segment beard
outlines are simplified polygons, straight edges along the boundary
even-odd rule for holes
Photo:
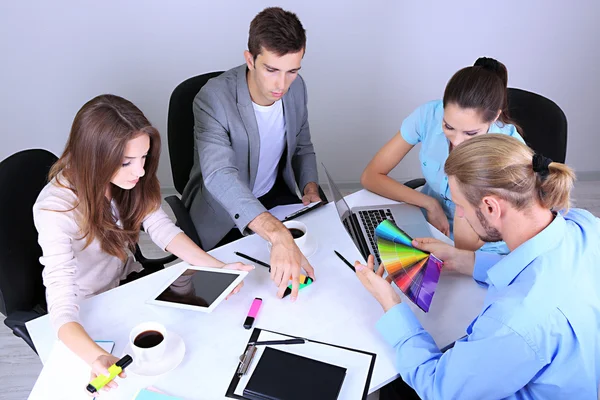
[[[478,234],[479,238],[483,241],[487,243],[488,242],[497,242],[503,240],[501,233],[495,228],[490,225],[487,220],[484,216],[480,209],[476,209],[476,214],[481,225],[485,232],[485,236],[480,235]]]

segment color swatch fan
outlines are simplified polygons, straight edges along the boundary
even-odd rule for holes
[[[412,247],[412,238],[389,220],[385,220],[377,226],[375,232],[380,257],[385,269],[402,292],[422,310],[428,312],[440,275],[443,262],[431,254]]]

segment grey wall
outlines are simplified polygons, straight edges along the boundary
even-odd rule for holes
[[[600,171],[600,140],[596,125],[600,79],[596,66],[600,65],[600,26],[595,19],[600,15],[600,2],[592,0],[572,1],[430,1],[426,2],[382,0],[358,1],[331,0],[323,1],[213,1],[187,0],[171,1],[143,0],[88,2],[57,0],[52,2],[4,1],[0,4],[0,159],[23,148],[44,147],[60,155],[74,115],[82,104],[97,94],[110,92],[126,97],[138,105],[162,133],[166,144],[166,111],[171,90],[181,81],[199,73],[229,68],[242,63],[249,22],[264,7],[275,4],[296,12],[307,30],[308,42],[302,73],[308,85],[310,120],[317,154],[340,183],[356,183],[365,165],[380,147],[396,133],[404,117],[424,101],[441,97],[446,81],[457,69],[471,64],[479,55],[492,56],[504,62],[509,70],[509,85],[537,92],[555,100],[565,111],[569,120],[568,162],[579,171]],[[420,175],[414,150],[392,174],[402,180]],[[172,187],[168,156],[165,144],[159,174],[163,187]]]

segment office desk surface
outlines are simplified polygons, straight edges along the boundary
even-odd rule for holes
[[[379,304],[362,286],[354,274],[332,251],[337,250],[352,263],[362,258],[339,220],[334,204],[331,203],[297,219],[307,224],[309,234],[314,235],[318,242],[318,251],[308,259],[315,269],[316,279],[314,283],[300,292],[296,302],[291,302],[289,297],[281,300],[276,297],[277,289],[270,279],[267,268],[259,266],[246,277],[242,291],[222,303],[210,314],[145,304],[150,296],[176,272],[177,267],[172,267],[81,302],[80,314],[83,326],[94,340],[111,340],[115,342],[114,355],[121,356],[128,340],[128,335],[133,326],[143,321],[154,320],[159,321],[182,337],[186,346],[186,357],[175,370],[157,379],[140,378],[130,374],[127,379],[119,381],[119,390],[101,394],[103,399],[119,398],[131,399],[136,389],[143,386],[154,385],[168,394],[185,398],[219,399],[223,398],[251,332],[242,326],[253,297],[262,297],[263,304],[254,326],[373,352],[378,354],[369,392],[374,391],[398,377],[393,363],[394,353],[375,330],[375,322],[384,314]],[[464,335],[466,327],[481,309],[485,292],[471,278],[443,271],[429,313],[424,313],[402,295],[439,346],[443,347]],[[211,251],[212,255],[225,262],[246,261],[235,256],[234,251],[240,251],[260,260],[269,261],[269,252],[265,241],[256,234]],[[48,315],[29,322],[27,326],[42,362],[46,360],[57,337],[50,325]],[[363,190],[346,197],[351,207],[361,205],[389,204],[394,202]],[[433,236],[440,238],[442,234],[430,225]]]

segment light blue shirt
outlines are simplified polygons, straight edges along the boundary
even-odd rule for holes
[[[467,337],[456,342],[454,347],[442,354],[406,304],[399,304],[388,311],[377,323],[377,328],[389,344],[395,348],[397,368],[403,379],[424,399],[558,399],[597,400],[600,371],[600,220],[585,210],[572,209],[565,215],[558,214],[549,226],[506,256],[477,252],[474,274],[475,279],[489,286],[482,311],[467,329]]]
[[[449,221],[451,237],[453,240],[453,228],[455,209],[455,205],[451,199],[451,195],[448,183],[448,178],[444,170],[444,165],[449,155],[449,141],[445,136],[442,128],[444,112],[443,100],[435,100],[424,104],[418,108],[402,122],[400,131],[402,136],[407,143],[414,145],[421,143],[419,156],[422,172],[427,184],[423,187],[422,192],[436,199],[441,205]],[[504,134],[523,140],[513,125],[496,122],[490,125],[488,133],[495,133]],[[480,250],[507,255],[508,249],[503,241],[494,243],[486,243]]]

